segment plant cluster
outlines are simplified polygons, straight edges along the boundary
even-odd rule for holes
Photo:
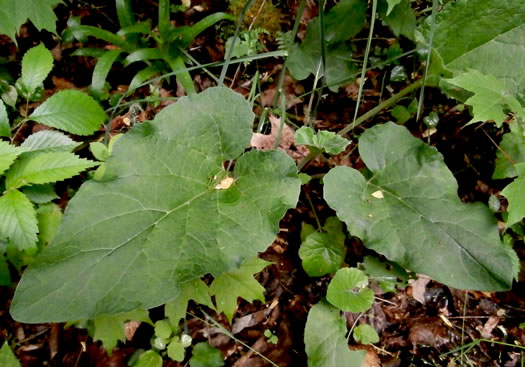
[[[174,27],[170,21],[170,0],[160,0],[158,28],[135,21],[130,1],[115,0],[121,29],[118,34],[73,22],[62,37],[81,41],[92,35],[118,47],[108,50],[79,49],[76,54],[98,56],[90,91],[100,101],[109,97],[106,79],[116,60],[126,66],[137,61],[146,65],[129,84],[132,91],[169,67],[189,94],[160,111],[153,120],[139,123],[110,143],[91,142],[91,150],[99,164],[71,153],[79,144],[56,129],[36,132],[19,145],[0,140],[0,253],[39,254],[35,260],[10,260],[19,267],[27,263],[10,308],[13,319],[29,323],[89,320],[91,335],[110,351],[124,338],[124,323],[131,320],[147,322],[155,328],[151,349],[138,356],[134,366],[162,366],[162,356],[181,362],[188,359],[186,350],[193,342],[182,326],[190,299],[233,321],[239,297],[247,301],[264,301],[264,289],[253,276],[271,264],[256,257],[274,241],[284,214],[297,206],[302,186],[318,178],[299,172],[315,157],[341,154],[351,143],[344,135],[373,115],[364,114],[336,133],[306,125],[295,129],[295,144],[305,146],[310,153],[298,164],[283,151],[249,149],[254,127],[253,104],[229,88],[217,85],[197,94],[186,65],[188,47],[199,33],[221,20],[232,20],[232,16],[216,12],[192,26]],[[314,85],[334,91],[360,75],[358,108],[369,59],[373,67],[391,66],[390,79],[395,82],[408,80],[408,71],[394,62],[405,54],[398,42],[368,58],[376,17],[396,36],[418,44],[423,76],[379,106],[376,113],[419,88],[436,87],[470,109],[472,117],[468,124],[490,121],[505,130],[495,164],[494,179],[507,179],[509,183],[501,193],[509,204],[501,213],[505,228],[503,239],[494,212],[501,209],[496,196],[488,203],[463,203],[458,196],[458,184],[440,152],[411,133],[403,124],[421,113],[424,94],[392,109],[394,121],[374,125],[355,138],[363,169],[337,165],[321,176],[325,202],[336,214],[315,226],[303,223],[299,256],[308,277],[331,277],[325,297],[310,309],[303,339],[309,367],[361,366],[365,352],[348,349],[349,335],[359,344],[376,344],[380,337],[367,322],[356,323],[349,331],[342,311],[366,315],[376,299],[371,284],[389,293],[404,287],[418,273],[460,290],[508,291],[519,273],[519,260],[512,246],[512,238],[523,238],[525,210],[525,82],[521,63],[525,56],[521,35],[525,20],[525,4],[520,0],[493,1],[477,0],[451,2],[438,11],[436,0],[430,15],[419,24],[409,0],[351,0],[341,0],[326,11],[321,0],[320,15],[311,20],[301,43],[287,43],[287,71],[298,81],[313,76]],[[93,98],[79,91],[58,91],[25,116],[16,116],[19,100],[41,101],[44,81],[53,67],[53,57],[42,44],[27,51],[22,61],[22,75],[15,85],[2,84],[0,108],[0,134],[8,138],[29,120],[77,135],[91,135],[106,119],[106,113]],[[52,184],[100,165],[69,202],[62,218]],[[241,59],[261,51],[256,45],[260,28],[229,40],[229,55]],[[190,367],[224,365],[220,351],[203,342],[193,346]],[[350,236],[360,239],[367,248],[389,260],[367,255],[356,267],[348,267],[346,242]],[[356,53],[355,37],[368,25],[370,32],[361,71],[354,61]],[[275,147],[279,146],[287,117],[285,96],[281,94],[281,105],[272,112],[281,116]],[[29,12],[1,31],[13,37],[15,30],[27,19],[38,22]],[[429,135],[439,123],[439,115],[434,111],[423,118]],[[164,305],[165,318],[152,323],[146,310]],[[8,263],[0,257],[0,284],[10,284]],[[280,340],[269,328],[264,334],[271,344]],[[256,0],[250,11],[270,5]],[[58,1],[47,1],[46,15]],[[47,23],[34,24],[55,31]],[[230,7],[239,6],[240,1],[231,1]]]

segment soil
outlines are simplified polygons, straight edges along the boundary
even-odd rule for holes
[[[460,291],[421,277],[406,287],[393,293],[383,293],[377,286],[375,306],[358,321],[370,323],[379,333],[381,342],[365,347],[351,344],[351,348],[364,348],[367,352],[366,366],[519,366],[524,360],[523,350],[511,346],[525,346],[525,332],[519,325],[525,321],[525,285],[523,272],[511,291],[498,293]],[[298,253],[302,223],[315,224],[314,211],[321,221],[336,214],[324,203],[320,179],[313,179],[303,190],[297,208],[289,211],[280,224],[281,231],[275,241],[260,257],[274,263],[256,276],[264,287],[266,303],[241,301],[231,326],[224,317],[203,306],[190,303],[186,327],[194,342],[206,341],[223,352],[226,366],[270,366],[260,353],[280,367],[307,365],[303,339],[305,322],[309,309],[324,297],[331,277],[311,278],[303,271]],[[0,287],[0,344],[8,340],[23,366],[128,366],[129,359],[141,351],[151,349],[152,327],[146,324],[128,325],[135,332],[109,354],[82,328],[60,324],[21,324],[11,319],[8,311],[15,288]],[[449,99],[437,89],[425,88],[424,116],[434,109],[441,116],[437,131],[427,141],[442,153],[446,163],[458,181],[459,195],[464,202],[480,201],[486,203],[491,195],[497,195],[509,181],[491,179],[498,144],[505,130],[490,124],[463,127],[470,118],[467,110],[460,111],[455,100]],[[17,47],[7,38],[0,35],[0,57],[6,57],[9,74],[19,76],[21,56],[32,46],[42,43],[54,53],[55,65],[51,77],[46,80],[45,89],[50,94],[64,88],[88,89],[95,62],[92,58],[71,56],[78,47],[107,47],[106,42],[90,39],[87,44],[63,44],[56,36],[27,24],[21,28]],[[338,131],[352,120],[357,98],[357,84],[351,83],[334,93],[324,90],[314,111],[316,128]],[[66,28],[70,16],[82,16],[82,22],[115,32],[119,30],[112,2],[69,0],[56,8],[58,34]],[[271,106],[283,59],[271,57],[240,68],[234,80],[235,67],[230,67],[226,84],[247,97],[252,86],[247,82],[259,69],[264,106]],[[364,166],[355,148],[358,136],[369,126],[394,119],[386,109],[348,135],[353,141],[344,153],[334,157],[312,161],[303,171],[319,178],[333,165],[347,165],[358,169]],[[381,87],[389,72],[389,67],[368,72],[360,115],[401,89],[409,82],[391,82],[387,91]],[[304,123],[309,96],[299,97],[312,88],[313,77],[300,83],[287,77],[284,86],[292,121],[299,126]],[[224,41],[213,26],[195,40],[191,53],[201,64],[224,59]],[[226,10],[225,2],[204,0],[205,12],[189,11],[174,18],[177,24],[192,24],[208,14]],[[376,254],[364,247],[359,239],[348,236],[346,263],[354,267],[367,255]],[[108,80],[114,92],[124,89],[138,69],[115,67]],[[155,21],[157,1],[132,1],[138,19]],[[61,208],[67,205],[71,191],[79,187],[82,179],[77,177],[57,185]],[[169,102],[158,105],[144,104],[138,122],[150,119]],[[291,0],[278,3],[286,19],[293,20],[299,1]],[[127,130],[124,119],[129,117],[129,110],[113,116],[112,133]],[[378,24],[377,47],[386,47],[394,38],[387,29]],[[199,90],[214,84],[213,80],[203,72],[194,72],[193,77]],[[202,320],[209,314],[226,329],[235,331],[234,340]],[[427,127],[413,118],[404,125],[417,137],[422,137]],[[422,72],[417,59],[409,57],[401,61],[408,70],[414,70],[414,78],[421,78]],[[162,85],[162,96],[180,96],[180,87],[172,80]],[[316,4],[309,4],[299,32],[304,35],[305,23],[318,12]],[[18,143],[42,126],[28,124],[14,140]],[[525,259],[525,247],[521,237],[516,235],[515,248],[521,260]],[[163,307],[149,311],[153,322],[164,317]],[[147,97],[150,90],[142,88],[125,101]],[[359,314],[345,313],[349,329],[357,320]],[[278,338],[277,344],[270,343],[264,333],[269,328]],[[363,56],[365,41],[357,43],[357,57]],[[267,38],[265,48],[276,50],[276,41]],[[183,366],[188,365],[165,359],[164,366]],[[300,157],[302,153],[293,146],[287,148],[290,154]],[[104,133],[102,128],[96,136],[85,138],[85,142],[94,141]],[[282,23],[283,30],[291,29],[293,21]],[[399,102],[406,106],[415,95]],[[366,39],[368,29],[356,38]],[[79,154],[90,156],[86,147]],[[506,205],[504,198],[499,196],[504,210]],[[465,348],[474,341],[480,341],[471,348]],[[260,115],[262,108],[259,104],[255,111]],[[13,270],[16,281],[20,275]],[[213,69],[217,76],[221,70]]]

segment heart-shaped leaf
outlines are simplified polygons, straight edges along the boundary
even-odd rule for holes
[[[366,130],[359,140],[359,153],[372,174],[367,179],[358,171],[348,167],[335,167],[324,177],[324,196],[329,205],[336,210],[338,217],[346,223],[351,234],[361,238],[366,246],[384,255],[390,260],[418,273],[423,273],[442,283],[458,288],[484,290],[509,290],[515,271],[512,260],[516,255],[506,249],[499,236],[497,222],[488,208],[481,203],[465,204],[457,197],[457,182],[444,163],[441,154],[410,134],[406,128],[389,123]]]
[[[273,151],[267,152],[253,151],[243,154],[245,148],[249,146],[252,130],[253,115],[250,104],[239,95],[226,88],[211,88],[198,95],[182,98],[159,113],[153,122],[139,124],[115,143],[112,154],[104,164],[104,174],[97,180],[89,181],[82,186],[67,207],[61,227],[51,243],[42,253],[37,262],[26,270],[18,287],[12,306],[12,316],[25,322],[61,321],[91,318],[101,314],[124,312],[137,308],[151,308],[176,298],[183,283],[209,273],[215,276],[238,267],[247,259],[266,249],[279,230],[278,224],[287,209],[295,206],[298,198],[300,183],[293,160],[282,152]],[[233,172],[224,172],[224,162],[237,158]],[[230,185],[220,185],[227,180]]]
[[[328,286],[327,295],[327,300],[335,306],[344,311],[351,312],[362,312],[367,310],[372,306],[374,299],[374,292],[368,287],[368,278],[361,270],[354,268],[343,268],[338,271]]]

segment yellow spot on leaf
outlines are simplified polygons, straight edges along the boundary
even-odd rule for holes
[[[384,197],[384,196],[381,190],[379,190],[371,194],[374,197],[378,199],[383,199]]]
[[[232,177],[224,177],[226,178],[222,179],[220,183],[215,186],[215,189],[227,189],[233,184],[234,180]]]

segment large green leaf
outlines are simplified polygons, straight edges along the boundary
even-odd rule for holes
[[[56,34],[56,17],[52,9],[57,5],[63,1],[59,0],[0,0],[0,19],[3,19],[0,23],[0,34],[5,34],[16,42],[15,35],[18,31],[21,25],[25,23],[29,19],[35,26],[39,30],[45,29]]]
[[[53,65],[53,57],[50,51],[42,44],[32,48],[25,53],[22,62],[22,68],[21,81],[28,93],[33,93],[36,88],[40,87],[52,69]]]
[[[515,270],[510,257],[500,239],[496,220],[486,206],[480,203],[463,204],[457,195],[457,182],[444,163],[441,154],[414,137],[403,127],[388,123],[366,130],[359,140],[359,150],[361,157],[372,174],[367,180],[358,170],[347,167],[335,167],[325,177],[324,196],[330,206],[336,210],[338,217],[346,223],[350,233],[362,239],[365,245],[404,267],[419,273],[427,274],[434,279],[456,288],[486,290],[505,290],[510,288]]]
[[[346,335],[347,328],[345,319],[341,315],[339,309],[330,305],[323,300],[320,303],[313,306],[309,311],[305,329],[305,336],[304,338],[306,353],[308,357],[308,367],[360,367],[364,359],[365,351],[351,351],[348,346]]]
[[[7,173],[6,178],[6,187],[9,189],[18,188],[30,184],[43,184],[57,182],[72,177],[81,172],[97,165],[99,163],[78,157],[74,154],[67,152],[48,152],[19,158],[13,165]]]
[[[29,199],[23,194],[16,190],[10,190],[0,198],[0,237],[8,238],[8,243],[16,247],[21,250],[30,249],[36,247],[38,229],[37,224],[36,213]]]
[[[34,121],[79,135],[88,135],[93,133],[100,127],[107,117],[105,112],[95,100],[86,94],[75,90],[66,90],[56,93],[39,106],[28,118]]]
[[[437,16],[433,44],[436,58],[432,61],[441,64],[446,69],[454,73],[463,72],[469,68],[477,70],[483,74],[492,75],[503,82],[507,93],[513,95],[523,94],[525,84],[525,75],[522,71],[525,66],[525,48],[522,43],[525,38],[525,2],[521,0],[459,0],[454,2],[449,2]],[[427,20],[424,30],[428,37],[431,22]]]
[[[300,183],[293,160],[283,153],[253,151],[243,154],[251,139],[253,115],[250,105],[241,96],[226,88],[211,88],[198,95],[182,98],[159,113],[152,122],[139,124],[115,143],[112,154],[104,164],[106,173],[98,180],[89,181],[82,186],[67,207],[62,224],[52,243],[43,251],[37,262],[26,270],[18,287],[12,306],[12,316],[25,322],[59,321],[92,318],[99,314],[125,312],[137,308],[151,308],[176,298],[183,283],[209,273],[215,276],[235,268],[270,245],[279,229],[278,224],[287,209],[295,206],[298,198]],[[224,162],[237,158],[234,171],[225,178]]]

